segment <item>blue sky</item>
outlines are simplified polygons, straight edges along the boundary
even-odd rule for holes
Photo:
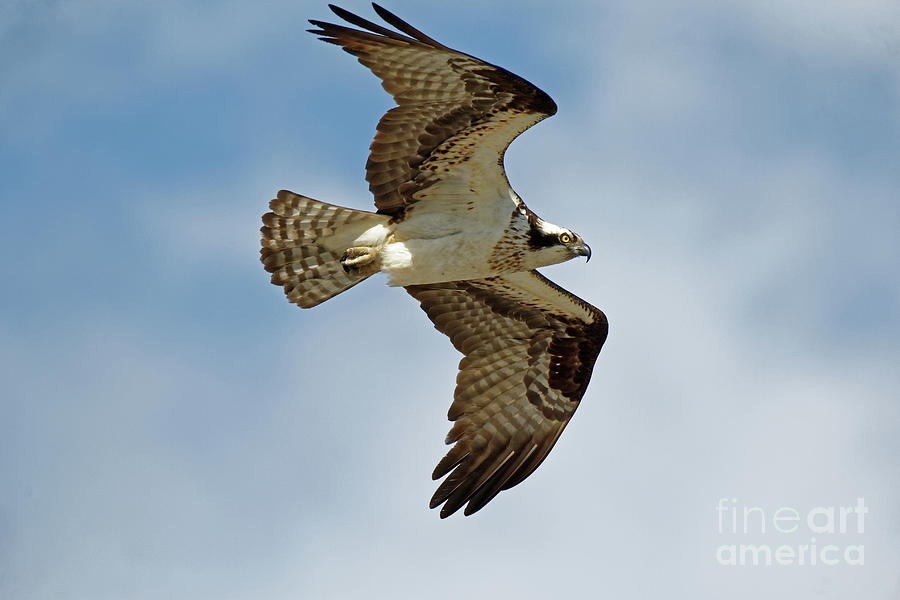
[[[308,18],[331,18],[324,2],[4,2],[0,7],[0,238],[4,292],[0,299],[0,596],[14,598],[460,598],[477,591],[518,597],[895,598],[900,594],[900,235],[900,8],[891,0],[860,2],[519,2],[432,4],[398,0],[386,6],[442,42],[520,73],[555,97],[561,111],[517,140],[506,157],[510,180],[532,209],[550,221],[575,228],[591,244],[595,258],[544,269],[545,274],[607,311],[612,329],[581,408],[552,454],[533,476],[472,517],[441,520],[428,506],[431,470],[441,455],[458,355],[405,293],[374,279],[308,312],[288,304],[258,263],[259,217],[281,187],[358,209],[371,207],[362,169],[376,121],[391,102],[372,76],[349,56],[303,32]],[[716,564],[716,549],[726,543],[808,545],[811,532],[736,536],[717,533],[715,506],[721,497],[768,510],[853,505],[862,496],[870,510],[864,534],[819,534],[817,544],[865,544],[865,565],[733,567]],[[343,6],[371,17],[367,3]]]

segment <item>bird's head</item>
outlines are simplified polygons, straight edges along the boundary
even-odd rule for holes
[[[579,256],[585,256],[588,261],[592,255],[590,248],[579,235],[570,230],[536,218],[531,224],[529,231],[528,245],[536,262],[535,266],[543,266],[563,262]]]

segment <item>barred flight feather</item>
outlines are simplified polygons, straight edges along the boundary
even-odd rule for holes
[[[341,263],[342,254],[353,241],[371,227],[384,223],[387,219],[375,214],[323,203],[282,189],[270,203],[271,212],[263,216],[261,260],[266,270],[272,274],[271,283],[282,286],[289,301],[305,308],[313,307],[364,280],[367,277],[345,271]]]

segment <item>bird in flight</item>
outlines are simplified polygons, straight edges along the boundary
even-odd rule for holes
[[[282,189],[263,218],[261,260],[273,283],[282,287],[289,301],[305,309],[316,306],[381,271],[391,286],[403,286],[419,303],[431,321],[463,355],[448,419],[454,423],[445,441],[451,448],[433,471],[433,480],[443,478],[430,503],[444,519],[464,506],[466,516],[479,510],[499,493],[520,483],[541,464],[570,420],[586,390],[598,354],[608,334],[607,318],[600,310],[553,283],[534,269],[582,256],[589,259],[592,251],[576,232],[540,219],[511,188],[502,163],[507,146],[521,133],[558,110],[553,100],[534,85],[502,68],[442,45],[375,3],[374,11],[396,31],[329,4],[335,15],[359,29],[312,19],[310,32],[352,54],[378,77],[397,103],[379,121],[366,166],[366,177],[377,211],[367,212],[328,204]]]

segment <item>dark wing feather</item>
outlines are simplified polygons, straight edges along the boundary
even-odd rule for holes
[[[521,482],[545,459],[576,409],[588,385],[596,358],[606,338],[608,329],[605,314],[533,271],[475,280],[408,286],[407,291],[417,299],[438,330],[448,335],[455,348],[465,355],[460,363],[454,399],[447,417],[455,423],[447,437],[447,444],[455,444],[433,472],[434,480],[446,476],[431,501],[432,509],[442,503],[441,518],[451,515],[466,503],[465,515],[477,511],[500,492]]]
[[[319,29],[309,30],[325,41],[341,46],[381,79],[384,89],[392,95],[398,106],[387,112],[379,122],[366,167],[366,177],[379,212],[401,220],[410,206],[429,197],[439,196],[445,200],[453,190],[434,193],[442,182],[465,180],[469,200],[483,192],[494,192],[508,186],[502,164],[503,154],[512,140],[529,127],[556,112],[556,105],[547,94],[523,79],[501,68],[442,45],[378,5],[373,5],[378,15],[401,32],[396,32],[335,6],[329,6],[335,14],[364,31],[316,20],[309,21]],[[470,189],[468,173],[477,168],[481,189]]]

